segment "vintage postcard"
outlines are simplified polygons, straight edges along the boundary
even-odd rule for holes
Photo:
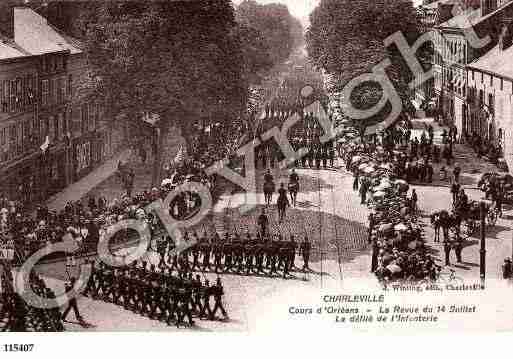
[[[184,0],[126,1],[1,0],[0,15],[0,329],[5,332],[195,332],[266,333],[294,329],[314,333],[348,330],[364,333],[513,331],[513,177],[508,171],[513,162],[513,4],[510,0],[371,1],[355,0]],[[4,341],[1,352],[38,351],[29,341]]]

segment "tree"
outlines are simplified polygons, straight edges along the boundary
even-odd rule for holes
[[[295,35],[292,31],[294,23],[294,19],[285,5],[281,4],[273,4],[261,5],[253,0],[245,0],[236,8],[236,19],[239,24],[247,26],[257,30],[263,42],[267,44],[273,64],[278,64],[286,60],[293,50],[296,39]]]
[[[161,167],[162,140],[166,137],[171,126],[179,126],[187,138],[196,124],[210,119],[229,121],[240,112],[244,105],[246,88],[242,76],[242,53],[234,32],[235,23],[234,10],[229,0],[196,0],[198,1],[151,2],[112,1],[98,4],[95,9],[86,13],[87,21],[83,21],[84,46],[90,68],[89,80],[84,85],[80,96],[102,101],[110,112],[110,119],[125,117],[135,126],[144,126],[142,119],[145,113],[156,115],[161,119],[155,124],[160,134],[160,142],[156,143],[154,150],[157,155],[154,166],[153,182],[158,181]]]
[[[408,113],[414,111],[410,101],[411,91],[408,86],[414,74],[410,72],[400,55],[398,49],[385,46],[383,41],[389,36],[399,31],[403,34],[409,43],[413,43],[420,34],[420,21],[410,0],[323,0],[310,16],[311,25],[306,34],[307,49],[310,57],[316,66],[323,69],[330,74],[335,74],[340,80],[341,88],[352,79],[366,72],[370,72],[372,68],[386,58],[390,59],[392,63],[387,69],[387,74],[402,100],[403,108]],[[349,101],[357,108],[363,109],[370,107],[378,102],[382,94],[378,84],[374,83],[366,83],[353,92]],[[387,107],[379,115],[364,121],[355,127],[361,128],[382,121],[391,106]]]

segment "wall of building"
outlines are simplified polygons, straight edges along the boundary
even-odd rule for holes
[[[36,100],[38,78],[37,67],[37,59],[32,57],[0,61],[0,192],[7,194],[15,198],[20,198],[24,194],[29,199],[33,197],[37,191],[37,180],[38,174],[27,170],[37,162],[31,156],[38,147],[39,143],[37,138],[38,132],[36,117]]]
[[[488,139],[495,145],[501,146],[505,158],[508,164],[509,168],[513,168],[513,80],[471,69],[467,70],[469,90],[475,89],[475,104],[469,107],[469,114],[472,122],[471,124],[472,130]],[[483,105],[479,104],[480,92],[482,90]],[[490,95],[492,98],[492,104],[490,104]],[[486,111],[482,111],[483,107]]]

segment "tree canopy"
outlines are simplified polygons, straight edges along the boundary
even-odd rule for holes
[[[321,0],[319,5],[310,16],[311,25],[306,34],[307,49],[310,57],[315,65],[331,74],[335,74],[340,79],[340,87],[344,86],[347,82],[363,73],[372,71],[372,67],[376,65],[386,58],[390,59],[392,63],[387,69],[387,73],[403,102],[403,108],[409,112],[413,110],[410,100],[411,91],[408,86],[413,76],[395,47],[385,47],[384,40],[389,36],[399,31],[404,35],[408,42],[412,44],[420,34],[420,21],[410,0]],[[367,83],[353,92],[350,100],[356,108],[362,108],[369,107],[378,102],[382,94],[378,84],[372,83]],[[379,121],[379,118],[373,118],[372,122]]]
[[[277,64],[286,60],[293,50],[296,45],[301,41],[302,35],[302,27],[298,20],[293,17],[286,6],[282,4],[270,3],[272,4],[262,5],[253,0],[245,0],[236,8],[236,18],[238,23],[245,27],[252,28],[256,35],[267,45],[268,51],[272,64]]]

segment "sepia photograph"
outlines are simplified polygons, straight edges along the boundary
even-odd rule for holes
[[[121,0],[0,0],[0,327],[2,332],[75,332],[226,333],[250,333],[298,330],[310,333],[349,331],[378,334],[393,331],[513,331],[513,174],[513,61],[513,0]],[[38,352],[32,341],[0,338],[0,352]]]

